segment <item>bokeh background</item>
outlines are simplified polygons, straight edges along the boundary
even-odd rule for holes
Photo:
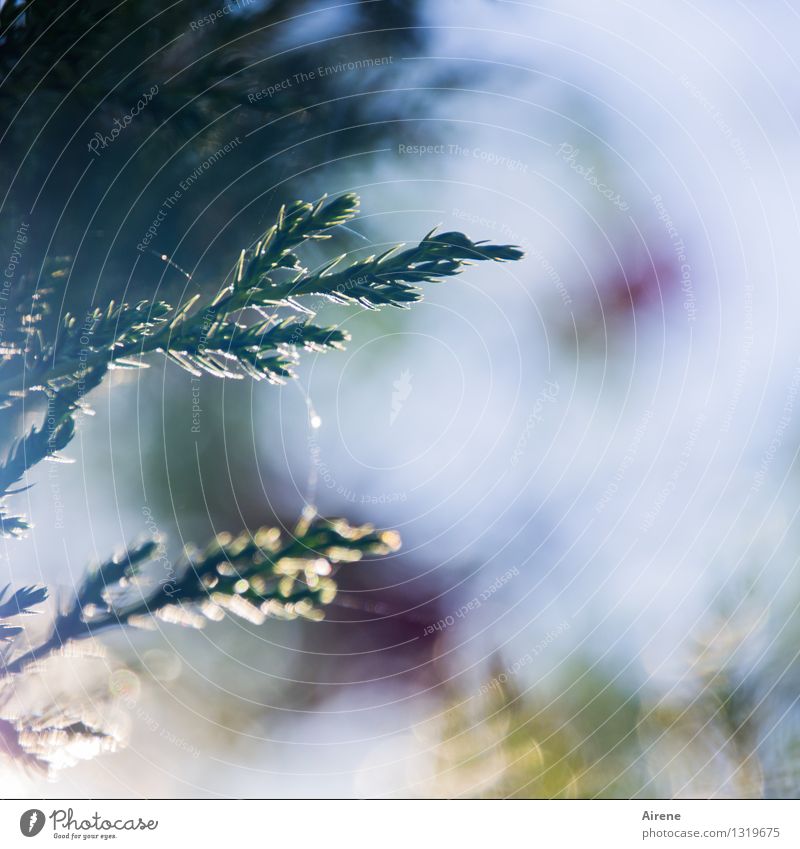
[[[97,415],[83,420],[68,465],[40,465],[20,503],[37,525],[29,539],[2,542],[2,570],[14,584],[41,582],[68,591],[88,565],[148,531],[164,534],[172,551],[217,532],[293,521],[306,507],[401,531],[404,544],[397,556],[341,570],[339,595],[324,622],[222,622],[197,633],[162,624],[157,631],[108,634],[102,655],[82,659],[94,687],[59,696],[76,700],[106,688],[129,745],[46,778],[0,764],[2,795],[195,797],[199,796],[784,797],[800,791],[798,504],[800,352],[797,329],[800,162],[798,12],[789,2],[391,2],[237,2],[223,3],[6,3],[0,9],[2,237],[9,255],[21,220],[31,227],[24,268],[34,282],[46,256],[70,256],[71,271],[56,283],[62,308],[80,311],[111,299],[180,298],[197,287],[211,291],[286,201],[354,190],[362,196],[362,216],[308,259],[420,239],[433,225],[525,248],[524,262],[472,268],[460,278],[427,288],[425,302],[413,311],[344,312],[353,340],[345,353],[306,357],[295,386],[202,379],[200,430],[192,433],[192,384],[185,372],[156,361],[148,371],[118,374],[90,397]],[[144,253],[136,249],[162,204],[199,168]],[[106,147],[89,150],[155,84],[159,92]],[[202,165],[236,138],[234,151]]]

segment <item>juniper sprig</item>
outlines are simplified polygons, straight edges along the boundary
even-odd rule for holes
[[[33,608],[45,601],[48,594],[46,588],[30,586],[21,588],[11,595],[7,600],[3,601],[10,588],[9,584],[0,591],[0,641],[8,641],[22,632],[22,627],[9,625],[3,621],[17,616],[30,614],[34,612]]]
[[[392,531],[377,531],[368,525],[352,526],[342,519],[301,522],[291,535],[276,528],[262,528],[254,534],[218,534],[203,551],[188,546],[174,566],[168,561],[159,540],[147,540],[87,571],[71,602],[55,616],[50,634],[36,647],[15,655],[13,645],[0,655],[0,676],[18,673],[34,662],[68,646],[71,641],[85,639],[113,626],[156,627],[156,620],[200,628],[208,621],[219,621],[227,612],[259,625],[269,617],[292,619],[300,617],[316,621],[323,618],[323,609],[336,595],[334,572],[338,564],[356,561],[366,556],[383,556],[399,549],[399,535]],[[44,588],[25,587],[0,606],[0,639],[11,640],[23,629],[1,623],[4,618],[32,612],[30,608],[43,602],[48,596]],[[8,588],[0,593],[1,601]]]
[[[421,283],[434,282],[459,273],[472,261],[512,261],[522,258],[522,252],[516,247],[473,242],[461,232],[450,232],[436,235],[430,231],[417,246],[403,250],[400,244],[379,255],[358,260],[335,272],[334,268],[346,259],[346,253],[334,258],[313,274],[303,267],[292,249],[306,240],[330,238],[324,230],[350,220],[358,212],[359,198],[354,194],[346,194],[324,206],[325,197],[315,204],[296,202],[287,210],[282,209],[277,223],[270,228],[251,254],[243,252],[236,281],[218,297],[232,308],[252,306],[290,306],[301,310],[305,308],[295,299],[306,296],[321,296],[337,304],[353,304],[373,309],[386,305],[404,307],[422,299]],[[280,268],[297,272],[295,278],[282,282],[275,280],[274,272]]]
[[[75,433],[74,413],[83,406],[79,399],[103,379],[100,369],[86,374],[80,382],[61,391],[47,390],[48,405],[44,423],[38,427],[34,425],[27,434],[12,444],[4,463],[0,465],[0,534],[11,537],[23,535],[31,527],[23,517],[8,515],[2,507],[3,498],[25,490],[25,485],[20,490],[11,488],[25,477],[27,470],[45,459],[55,462],[70,462],[58,453],[69,444]]]
[[[311,321],[315,313],[301,299],[314,295],[338,304],[375,309],[387,305],[406,308],[423,297],[421,285],[458,274],[472,261],[514,261],[523,255],[516,247],[473,242],[461,232],[429,233],[414,248],[398,246],[379,255],[346,262],[346,255],[338,256],[313,273],[303,266],[297,250],[307,242],[331,238],[330,231],[352,219],[359,209],[359,197],[349,192],[331,200],[324,196],[315,203],[297,201],[280,209],[276,221],[250,250],[243,250],[229,279],[211,299],[197,293],[175,307],[162,300],[92,307],[82,319],[73,313],[65,315],[54,338],[47,339],[38,324],[48,305],[38,296],[33,309],[20,314],[20,328],[0,350],[0,406],[13,406],[32,393],[44,393],[48,400],[47,427],[34,428],[14,444],[0,467],[0,504],[29,468],[44,459],[55,459],[75,435],[74,413],[85,408],[81,399],[102,382],[109,369],[148,367],[148,356],[159,353],[192,374],[234,379],[247,377],[279,384],[292,377],[301,350],[319,352],[342,348],[350,336],[340,328],[319,326]],[[0,507],[0,533],[16,536],[28,527],[24,519],[7,515]],[[280,308],[290,308],[294,314],[280,315]]]

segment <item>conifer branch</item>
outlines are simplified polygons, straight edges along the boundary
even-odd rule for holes
[[[188,546],[174,567],[168,561],[158,540],[146,541],[88,571],[69,606],[55,617],[51,634],[38,646],[17,657],[0,655],[0,676],[19,673],[28,665],[66,647],[71,641],[85,639],[113,626],[156,627],[156,620],[200,628],[208,621],[219,621],[227,612],[259,625],[269,617],[292,619],[300,617],[316,621],[324,617],[324,607],[334,599],[337,587],[332,573],[338,564],[360,560],[366,556],[383,556],[398,550],[400,542],[396,532],[374,530],[370,525],[352,526],[342,519],[301,523],[291,535],[274,528],[262,528],[254,534],[218,534],[202,552]],[[24,613],[47,598],[44,588],[25,587],[0,606],[0,620]],[[0,639],[9,640],[21,632],[21,628],[0,624]]]
[[[21,627],[8,625],[3,621],[15,617],[34,613],[33,608],[46,600],[48,594],[46,588],[30,586],[21,588],[11,595],[7,600],[3,601],[11,585],[7,585],[0,590],[0,641],[9,641],[23,631]]]
[[[30,467],[44,459],[56,459],[75,434],[75,412],[82,407],[82,397],[101,383],[110,368],[145,368],[147,355],[159,353],[197,377],[203,373],[222,378],[251,378],[279,384],[291,377],[301,349],[316,352],[342,348],[349,336],[339,328],[317,326],[307,318],[315,314],[299,300],[309,296],[321,296],[337,304],[375,309],[387,305],[406,308],[422,298],[421,283],[436,282],[457,274],[473,261],[515,261],[523,255],[517,247],[474,242],[460,232],[428,233],[417,246],[403,249],[400,245],[379,255],[357,260],[334,272],[347,255],[337,257],[314,273],[307,271],[296,252],[305,242],[330,238],[330,230],[354,218],[359,208],[359,196],[349,192],[331,200],[324,196],[315,203],[297,201],[280,209],[277,219],[250,251],[242,251],[231,281],[208,300],[198,293],[176,308],[164,301],[142,301],[134,305],[110,303],[105,309],[94,308],[83,318],[67,313],[54,340],[46,340],[37,326],[48,305],[39,297],[21,320],[15,340],[0,351],[0,405],[11,406],[32,392],[44,392],[48,398],[48,428],[34,428],[13,446],[0,469],[0,503]],[[6,515],[0,507],[0,533],[17,536],[28,527],[23,519]],[[307,314],[306,320],[264,311],[287,308]],[[254,320],[245,317],[253,312],[259,317]]]
[[[13,486],[22,480],[27,470],[42,461],[70,462],[59,454],[73,438],[75,431],[74,413],[81,407],[80,398],[101,382],[104,370],[97,368],[86,373],[78,383],[62,391],[48,390],[48,404],[44,422],[39,428],[35,426],[22,438],[13,443],[4,461],[0,466],[0,501],[20,490],[12,490]],[[9,515],[0,506],[0,536],[20,536],[30,529],[29,523],[21,517]]]

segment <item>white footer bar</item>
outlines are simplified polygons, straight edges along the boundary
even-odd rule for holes
[[[349,849],[408,849],[414,847],[501,848],[503,843],[526,847],[670,847],[800,847],[800,802],[792,801],[413,801],[155,800],[0,801],[0,847],[81,844],[157,847],[260,846],[282,845],[288,847],[345,846]]]

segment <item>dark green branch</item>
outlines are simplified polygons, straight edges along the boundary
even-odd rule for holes
[[[366,556],[384,556],[398,550],[400,542],[396,532],[375,530],[370,526],[351,526],[344,520],[317,520],[312,523],[301,523],[292,535],[275,528],[262,528],[253,535],[244,533],[235,538],[221,533],[202,552],[189,548],[173,567],[156,541],[147,541],[89,571],[79,587],[73,603],[55,619],[51,633],[38,647],[5,662],[0,674],[16,674],[31,663],[65,647],[70,641],[84,639],[115,626],[155,627],[154,619],[201,628],[206,621],[217,621],[229,613],[259,624],[269,617],[322,619],[325,606],[334,599],[337,587],[332,574],[337,564],[359,560]],[[43,600],[47,591],[27,588],[16,593],[14,615]]]

